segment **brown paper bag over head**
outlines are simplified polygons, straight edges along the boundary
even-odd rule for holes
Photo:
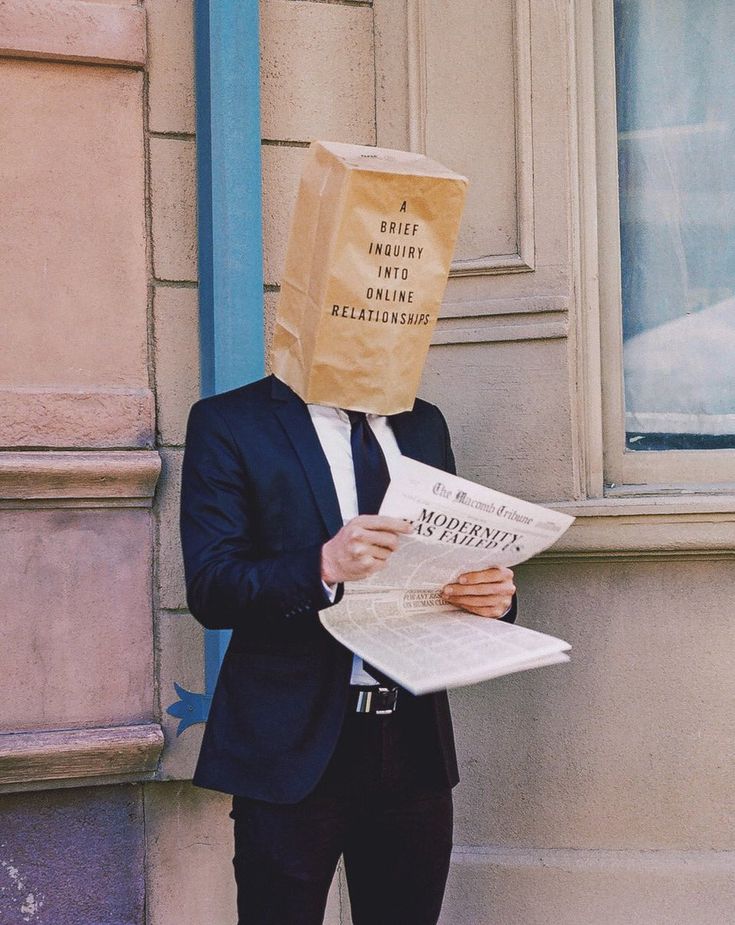
[[[420,154],[338,143],[314,142],[310,147],[302,175],[291,228],[276,317],[271,356],[272,371],[306,401],[389,416],[410,409],[413,405],[446,285],[468,180]]]

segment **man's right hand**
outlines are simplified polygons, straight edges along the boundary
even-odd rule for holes
[[[397,548],[400,535],[412,533],[412,525],[406,520],[378,515],[358,515],[343,526],[337,534],[322,547],[321,564],[321,578],[328,585],[365,578],[384,568],[391,553]]]

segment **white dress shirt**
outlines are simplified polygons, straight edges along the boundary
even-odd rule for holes
[[[329,464],[344,524],[359,514],[351,446],[351,424],[348,415],[341,409],[315,404],[307,404],[321,445]],[[387,418],[383,416],[368,414],[367,420],[382,449],[391,475],[401,455],[397,442]],[[378,682],[365,671],[361,657],[353,655],[351,684],[371,685]]]

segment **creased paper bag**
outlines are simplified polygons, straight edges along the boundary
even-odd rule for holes
[[[314,142],[307,154],[291,228],[275,324],[271,358],[272,371],[306,401],[387,415],[412,408],[448,277],[468,180],[424,156],[407,152],[345,144]]]

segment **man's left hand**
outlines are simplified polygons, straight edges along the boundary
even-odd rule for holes
[[[447,602],[469,612],[483,617],[494,618],[502,617],[510,608],[516,588],[513,582],[513,571],[505,567],[491,567],[479,571],[464,573],[453,583],[444,587],[442,593]]]

